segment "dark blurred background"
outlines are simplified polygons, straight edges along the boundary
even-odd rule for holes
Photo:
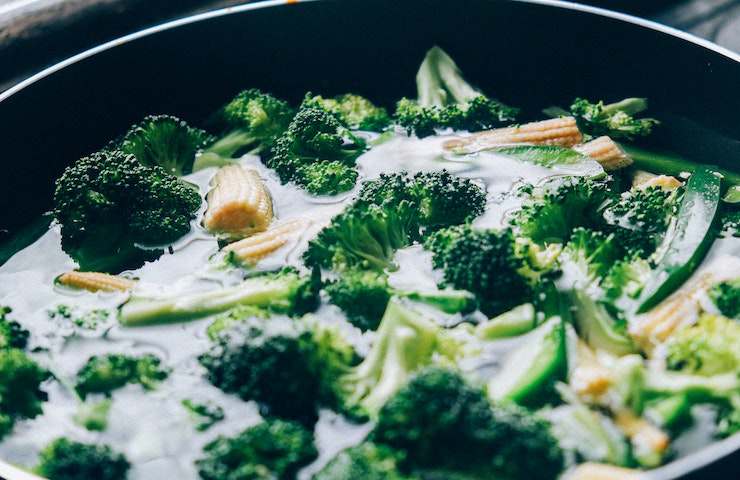
[[[207,10],[249,2],[240,0],[6,0],[0,0],[0,91],[48,65],[103,42],[164,21]],[[584,0],[582,2],[643,16],[696,34],[740,52],[740,0]]]

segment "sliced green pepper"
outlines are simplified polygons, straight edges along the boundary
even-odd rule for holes
[[[702,260],[711,246],[715,236],[712,227],[720,201],[721,180],[716,171],[698,165],[689,180],[677,215],[676,223],[667,235],[660,250],[665,251],[647,282],[638,301],[637,313],[648,311],[673,292],[688,279]]]

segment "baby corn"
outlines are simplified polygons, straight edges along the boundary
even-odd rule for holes
[[[615,142],[609,136],[601,136],[589,142],[573,147],[574,150],[595,160],[608,172],[615,171],[632,165],[633,161],[631,157]]]
[[[62,285],[74,288],[86,290],[92,292],[104,291],[108,292],[129,290],[135,286],[136,282],[130,279],[114,275],[97,272],[87,272],[71,271],[61,275],[57,278],[57,282]]]
[[[512,144],[552,145],[566,147],[571,147],[582,142],[583,137],[573,117],[563,117],[537,122],[529,123],[517,126],[479,132],[467,137],[456,138],[448,141],[444,144],[444,148],[455,153],[472,153],[493,147]]]
[[[310,222],[302,219],[295,219],[277,226],[273,227],[266,231],[254,235],[226,246],[223,251],[230,255],[239,262],[248,265],[253,265],[266,256],[274,252],[285,245],[290,240],[297,237],[306,229]]]
[[[207,196],[208,207],[204,219],[204,225],[209,231],[231,238],[242,238],[253,233],[266,230],[273,218],[272,201],[270,195],[256,170],[243,168],[237,165],[222,167],[216,174],[212,182],[213,186]]]

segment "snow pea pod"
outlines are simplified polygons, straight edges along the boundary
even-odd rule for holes
[[[664,239],[662,248],[664,252],[650,278],[647,282],[638,301],[637,313],[642,313],[652,308],[678,288],[693,272],[707,253],[715,237],[712,227],[720,201],[721,179],[717,172],[702,166],[697,166],[688,182],[675,224]]]

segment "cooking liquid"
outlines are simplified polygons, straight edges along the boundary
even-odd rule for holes
[[[53,285],[55,277],[76,267],[74,262],[61,249],[59,226],[53,225],[46,234],[0,267],[0,304],[13,308],[11,316],[31,332],[30,354],[64,382],[48,381],[44,386],[50,397],[36,419],[18,421],[12,433],[0,443],[0,458],[30,468],[36,464],[39,450],[58,436],[67,436],[78,441],[107,444],[126,455],[132,464],[130,480],[199,478],[193,462],[202,456],[203,446],[220,435],[232,436],[261,420],[255,404],[222,392],[207,381],[196,357],[210,347],[205,331],[212,318],[181,323],[131,328],[117,325],[115,308],[126,298],[126,294],[80,292]],[[379,144],[357,159],[362,180],[377,178],[381,173],[432,171],[446,169],[455,174],[477,180],[487,191],[487,210],[473,224],[482,228],[505,226],[507,213],[520,203],[511,190],[523,183],[536,183],[550,176],[571,173],[566,169],[549,169],[487,152],[462,157],[443,152],[442,145],[448,137],[441,136],[419,139],[396,136]],[[137,355],[154,352],[173,371],[154,391],[145,391],[140,385],[129,385],[113,392],[108,427],[104,432],[90,432],[72,421],[80,403],[65,384],[72,384],[75,374],[91,355],[116,352]],[[140,279],[136,290],[147,293],[207,291],[238,283],[243,277],[243,270],[225,268],[218,254],[218,243],[200,227],[205,201],[190,233],[176,242],[161,258],[125,275]],[[311,237],[350,202],[356,191],[333,197],[314,197],[292,185],[281,185],[276,175],[252,155],[239,160],[246,167],[257,169],[271,193],[277,222],[297,218],[311,219],[312,227],[300,238],[260,262],[259,269],[272,269],[286,264],[302,268],[300,257]],[[352,424],[332,412],[322,411],[315,432],[320,458],[300,472],[299,479],[308,479],[340,450],[360,442],[372,426]],[[400,250],[395,257],[400,268],[389,276],[392,285],[402,288],[435,289],[441,274],[432,270],[430,254],[417,245]],[[204,432],[197,432],[190,416],[181,403],[184,399],[217,404],[225,410],[225,419]],[[102,308],[109,311],[109,320],[92,331],[73,326],[69,320],[48,314],[61,304],[73,306],[79,312]],[[338,308],[324,303],[315,315],[324,321],[338,324],[361,353],[365,353],[372,341],[373,332],[362,333],[347,322]],[[496,372],[502,355],[520,342],[520,338],[494,342],[469,367],[484,378]],[[204,197],[215,169],[209,168],[184,178],[197,185]],[[740,255],[740,241],[729,239],[717,242],[710,257],[719,252]],[[450,326],[463,318],[420,306],[425,313]],[[695,450],[697,443],[689,441],[685,451]],[[90,395],[87,402],[103,398]],[[693,435],[704,442],[707,435]]]

